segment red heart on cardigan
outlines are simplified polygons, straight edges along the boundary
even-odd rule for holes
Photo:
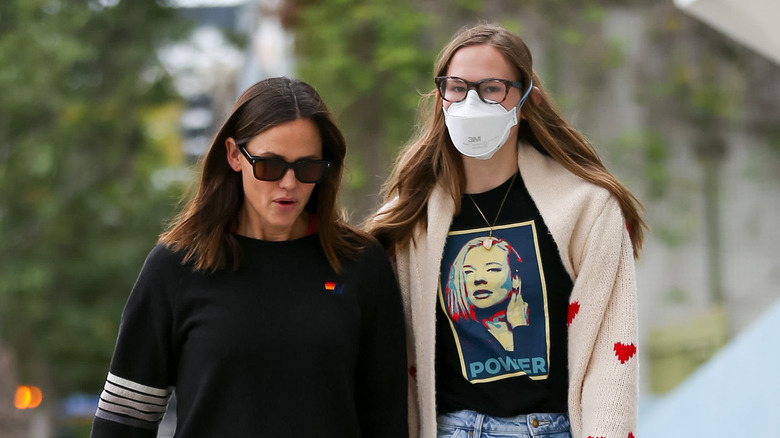
[[[580,305],[577,301],[573,301],[569,303],[568,310],[568,321],[567,326],[570,326],[572,322],[578,313],[580,309]]]
[[[613,347],[616,354],[621,363],[624,364],[636,353],[636,346],[632,343],[627,345],[620,342],[616,342]]]
[[[630,432],[628,436],[628,438],[635,438],[634,434]]]
[[[417,371],[416,366],[413,365],[408,368],[409,375],[416,381],[417,379]]]

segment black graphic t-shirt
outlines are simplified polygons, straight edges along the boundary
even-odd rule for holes
[[[487,192],[463,196],[461,212],[454,218],[443,253],[437,303],[436,383],[437,409],[440,414],[466,409],[497,417],[546,412],[566,412],[568,381],[567,354],[567,312],[572,283],[562,264],[556,245],[518,173],[514,178]],[[493,224],[505,194],[506,199],[491,235],[485,218]]]

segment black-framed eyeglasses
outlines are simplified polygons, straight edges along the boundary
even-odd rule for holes
[[[453,103],[465,100],[469,90],[474,89],[482,101],[489,104],[498,104],[503,102],[507,97],[511,87],[522,88],[522,84],[517,81],[493,78],[488,78],[473,82],[454,76],[440,76],[434,78],[436,84],[442,98],[446,101]]]
[[[331,165],[330,161],[322,160],[311,160],[307,159],[301,160],[291,163],[280,158],[255,156],[250,155],[244,144],[237,144],[239,149],[253,167],[254,177],[259,180],[272,182],[277,181],[284,177],[288,169],[292,169],[296,178],[299,182],[308,184],[320,182],[324,177]]]

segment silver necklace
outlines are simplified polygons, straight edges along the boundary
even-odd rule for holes
[[[493,244],[496,239],[492,236],[493,229],[501,212],[512,186],[517,175],[517,172],[515,172],[510,183],[508,188],[503,198],[495,218],[494,219],[492,225],[486,218],[486,217],[473,198],[470,194],[466,194],[475,206],[485,222],[488,226],[489,230],[489,234],[483,241],[483,247],[488,250],[490,250]]]

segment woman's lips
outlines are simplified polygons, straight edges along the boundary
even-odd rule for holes
[[[274,200],[275,204],[282,208],[291,208],[295,206],[297,202],[293,199],[289,198],[279,198]]]
[[[484,299],[488,298],[492,295],[492,291],[486,290],[479,290],[473,293],[473,295],[475,299]]]

